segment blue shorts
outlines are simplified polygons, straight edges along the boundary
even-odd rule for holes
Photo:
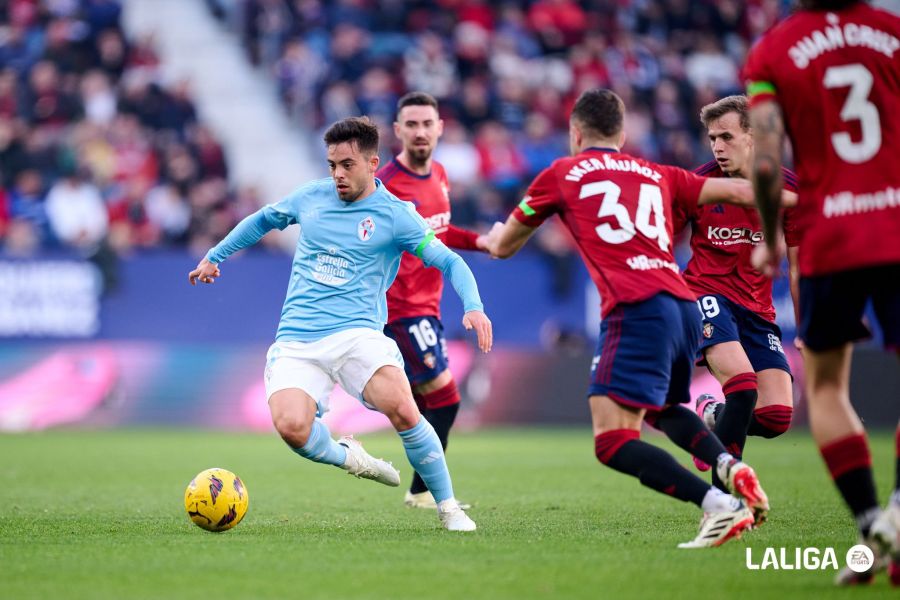
[[[882,330],[884,347],[890,349],[900,350],[900,264],[894,264],[847,271],[816,277],[800,277],[800,315],[799,335],[809,349],[820,352],[837,348],[845,344],[870,337],[871,333],[864,323],[863,318],[867,303],[871,300],[875,315]]]
[[[791,370],[782,346],[782,334],[779,326],[763,318],[754,312],[736,303],[721,295],[704,295],[697,299],[703,318],[701,339],[697,362],[697,366],[708,366],[703,353],[708,348],[726,342],[739,342],[747,356],[755,372],[771,369],[780,369],[790,374]]]
[[[690,385],[700,334],[700,315],[694,302],[678,299],[663,292],[642,302],[617,305],[602,322],[597,355],[593,358],[589,395],[605,395],[622,405],[657,410],[667,405],[690,402]]]
[[[432,380],[448,368],[448,358],[447,345],[442,324],[438,318],[430,316],[397,319],[387,324],[384,329],[384,333],[396,342],[404,360],[404,366],[407,377],[413,386]]]

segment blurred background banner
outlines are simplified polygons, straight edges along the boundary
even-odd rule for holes
[[[359,0],[11,0],[0,3],[0,429],[19,430],[64,425],[173,424],[255,429],[270,427],[261,385],[263,361],[279,320],[297,231],[277,232],[223,266],[223,278],[213,286],[189,287],[186,274],[240,219],[312,178],[326,176],[321,133],[332,121],[366,113],[380,126],[382,162],[399,151],[391,129],[397,99],[408,90],[424,90],[438,98],[446,129],[435,156],[448,170],[454,223],[483,232],[517,205],[529,180],[567,150],[567,116],[576,96],[589,87],[611,87],[628,105],[626,152],[691,169],[709,160],[710,152],[698,115],[701,106],[742,89],[737,75],[750,43],[790,9],[787,0],[696,2],[665,0],[639,2],[510,0],[506,2]],[[495,329],[496,350],[479,356],[460,325],[460,302],[448,288],[442,316],[452,348],[451,364],[464,395],[463,423],[588,423],[584,391],[599,329],[599,299],[566,233],[550,220],[520,257],[503,263],[467,252]],[[897,367],[870,344],[857,350],[853,393],[865,419],[891,426],[880,399],[900,397]],[[775,307],[796,377],[797,419],[803,420],[802,366],[791,344],[796,329],[785,279],[775,284]],[[385,421],[339,393],[330,419],[339,432],[379,427]],[[696,390],[722,392],[704,371],[697,371]],[[683,235],[676,252],[683,267],[690,253]]]

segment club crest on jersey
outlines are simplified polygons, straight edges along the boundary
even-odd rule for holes
[[[712,337],[714,329],[713,325],[708,322],[703,324],[703,329],[702,331],[704,338],[709,339]]]
[[[436,358],[434,354],[428,351],[423,358],[423,362],[429,369],[433,369],[436,364]]]
[[[358,224],[358,236],[361,241],[368,241],[374,235],[376,224],[371,216],[367,216]]]

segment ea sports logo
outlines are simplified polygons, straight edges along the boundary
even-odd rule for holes
[[[868,547],[862,544],[858,544],[851,547],[846,554],[846,561],[848,568],[855,572],[860,573],[868,571],[874,565],[874,552]]]

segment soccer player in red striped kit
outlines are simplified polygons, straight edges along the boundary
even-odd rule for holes
[[[695,203],[676,202],[673,208],[675,233],[690,225],[692,256],[684,273],[685,282],[697,296],[703,319],[699,364],[707,367],[722,386],[725,402],[720,402],[706,393],[697,399],[697,412],[733,455],[741,457],[747,436],[774,438],[787,431],[791,421],[793,402],[791,371],[782,346],[782,334],[775,320],[775,311],[772,301],[772,279],[755,270],[750,259],[753,248],[763,242],[762,227],[756,208],[721,204],[701,206]],[[701,108],[700,118],[705,127],[714,159],[694,170],[696,174],[708,177],[738,177],[749,180],[752,166],[753,136],[749,123],[748,98],[742,94],[723,98]],[[797,235],[794,228],[786,227],[785,238],[794,264],[796,258]],[[783,168],[785,190],[796,192],[796,174]],[[709,470],[709,466],[695,458],[698,469]],[[713,472],[713,482],[723,490],[723,484]],[[792,295],[796,296],[792,279]]]
[[[442,275],[437,269],[425,267],[421,260],[410,254],[404,254],[397,277],[387,293],[388,321],[383,332],[396,341],[404,358],[405,370],[421,412],[432,425],[446,450],[449,433],[459,410],[460,395],[448,365],[447,346],[440,317],[440,303],[443,287]],[[412,203],[440,240],[453,249],[486,251],[486,236],[452,226],[448,178],[442,165],[433,159],[432,155],[443,130],[436,99],[425,92],[409,92],[398,101],[394,132],[402,144],[402,151],[376,174],[387,189],[401,199]],[[435,502],[423,480],[416,473],[404,500],[408,507],[436,509]]]
[[[782,186],[782,147],[785,131],[791,139],[799,181],[798,226],[800,233],[800,335],[803,343],[811,431],[838,491],[855,517],[861,540],[873,549],[875,566],[860,574],[848,568],[838,574],[837,584],[866,583],[889,562],[892,583],[900,586],[900,456],[896,462],[897,482],[886,509],[882,510],[877,499],[866,432],[851,403],[849,383],[853,342],[870,335],[862,320],[865,306],[871,300],[887,349],[900,350],[900,176],[897,166],[900,144],[900,17],[853,0],[800,0],[800,9],[765,35],[750,52],[743,73],[751,103],[751,124],[755,134],[754,185],[767,243],[757,248],[754,263],[772,273],[784,250],[777,245],[779,225],[779,191]]]

